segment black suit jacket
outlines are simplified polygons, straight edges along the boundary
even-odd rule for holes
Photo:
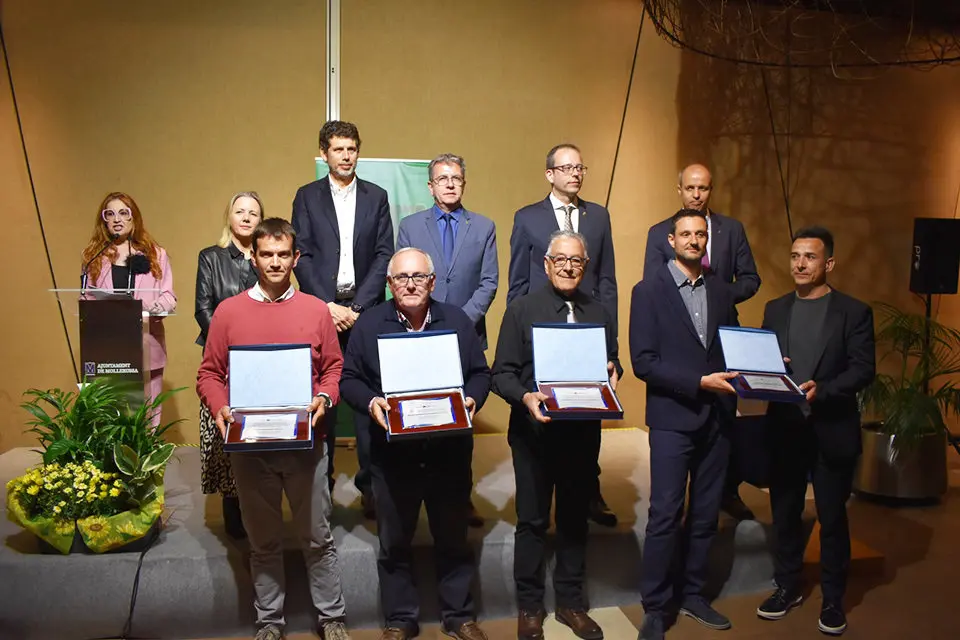
[[[710,216],[711,232],[710,271],[723,281],[732,284],[732,290],[736,304],[752,298],[759,289],[761,282],[743,225],[737,220],[711,211]],[[675,258],[675,253],[668,240],[668,236],[671,232],[671,221],[669,218],[651,227],[648,232],[644,268],[644,277],[655,272],[662,265]]]
[[[701,376],[726,370],[717,327],[737,325],[736,312],[729,285],[712,274],[706,274],[705,283],[707,294],[707,347],[701,343],[680,293],[666,263],[634,287],[631,300],[629,337],[631,361],[635,375],[646,383],[646,424],[652,429],[691,431],[703,426],[709,418],[711,409],[717,408],[720,421],[733,419],[736,407],[736,396],[719,394],[700,390]]]
[[[507,296],[507,304],[519,297],[541,289],[548,283],[543,265],[543,258],[546,253],[550,235],[560,229],[549,196],[542,201],[526,206],[516,212],[510,242],[509,284]],[[579,288],[601,302],[608,312],[613,323],[614,335],[617,331],[618,305],[614,252],[609,212],[603,206],[580,199],[578,203],[579,216],[578,231],[587,240],[589,261]]]
[[[834,289],[830,295],[818,360],[813,377],[816,384],[816,396],[809,407],[822,452],[841,458],[855,457],[861,451],[860,414],[857,394],[870,384],[875,375],[875,341],[872,309],[866,304]],[[762,327],[776,332],[782,355],[789,357],[789,325],[796,292],[791,292],[766,304]],[[769,403],[767,418],[771,428],[776,429],[778,421],[803,419],[798,406],[785,403]],[[794,380],[799,384],[807,381]]]
[[[302,254],[295,272],[301,290],[328,302],[335,300],[340,248],[339,227],[329,183],[329,176],[303,186],[298,190],[293,202],[292,224],[297,234],[297,247]],[[356,288],[354,302],[368,309],[385,299],[385,278],[388,263],[393,253],[393,228],[386,191],[372,183],[358,179],[353,244]]]

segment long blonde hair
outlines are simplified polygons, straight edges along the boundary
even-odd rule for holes
[[[220,239],[217,243],[219,247],[224,248],[228,247],[232,242],[232,234],[230,222],[230,217],[233,206],[239,197],[249,197],[255,200],[258,204],[260,208],[260,219],[263,220],[265,216],[264,207],[263,203],[258,193],[254,191],[245,191],[234,194],[229,201],[224,213],[224,225]]]

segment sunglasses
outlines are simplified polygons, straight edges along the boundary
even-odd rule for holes
[[[132,211],[127,208],[123,208],[116,211],[108,209],[102,211],[101,215],[104,221],[109,222],[119,218],[125,220],[130,220],[132,217]]]

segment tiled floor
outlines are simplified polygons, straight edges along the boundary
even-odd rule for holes
[[[951,452],[950,490],[941,504],[927,507],[894,508],[854,499],[849,502],[853,535],[863,545],[884,555],[882,564],[873,559],[855,562],[851,574],[847,603],[849,628],[843,638],[869,640],[904,638],[911,640],[960,640],[960,458]],[[817,569],[810,565],[808,574],[811,587],[807,602],[779,622],[768,622],[756,618],[755,609],[764,595],[734,597],[716,601],[715,606],[730,617],[734,626],[730,631],[720,632],[707,630],[688,619],[682,619],[667,635],[674,640],[742,639],[755,640],[771,638],[789,640],[822,637],[816,629],[821,596],[816,581]],[[598,610],[592,613],[604,629],[606,640],[635,640],[642,617],[642,608],[638,606]],[[515,620],[483,620],[483,626],[492,640],[511,640],[516,637]],[[546,625],[546,640],[566,640],[576,637],[551,618]],[[353,640],[378,640],[380,631],[369,629],[352,632]],[[419,637],[423,640],[440,640],[446,637],[434,626],[428,626]],[[747,487],[749,502],[754,505],[762,496],[758,490]],[[289,640],[307,640],[316,636],[295,633]],[[761,512],[759,517],[768,518],[770,514]]]

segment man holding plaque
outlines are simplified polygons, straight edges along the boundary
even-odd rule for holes
[[[281,640],[285,623],[283,612],[285,593],[283,561],[283,528],[282,495],[286,494],[305,559],[312,600],[319,614],[318,632],[323,640],[348,640],[338,557],[327,516],[332,508],[327,477],[327,454],[323,433],[315,433],[311,450],[244,451],[230,454],[245,528],[250,542],[250,568],[254,585],[257,628],[256,640]],[[324,425],[323,415],[340,399],[338,386],[343,362],[332,317],[325,303],[312,296],[298,291],[291,285],[291,276],[299,258],[294,228],[281,218],[267,218],[258,225],[252,237],[252,259],[258,274],[258,283],[249,290],[222,302],[213,314],[197,382],[198,393],[227,442],[227,425],[235,421],[229,404],[228,353],[231,345],[307,344],[311,346],[313,399],[307,408],[314,430]]]
[[[846,628],[843,600],[851,551],[846,507],[861,446],[860,415],[857,394],[869,385],[875,374],[875,340],[871,307],[830,287],[826,278],[835,266],[833,235],[822,227],[811,227],[796,232],[789,259],[796,290],[766,304],[762,328],[775,331],[791,376],[806,394],[806,403],[769,403],[767,414],[773,461],[770,496],[776,542],[774,555],[776,591],[757,608],[759,618],[778,620],[802,601],[801,572],[806,539],[802,522],[808,476],[812,477],[817,515],[820,525],[822,606],[818,626],[822,633],[839,636]]]
[[[761,282],[743,224],[736,219],[713,211],[709,205],[713,191],[712,176],[708,168],[701,164],[693,164],[684,168],[679,174],[677,188],[682,208],[700,210],[705,214],[708,227],[708,240],[702,260],[704,268],[722,281],[729,283],[736,303],[741,303],[753,297],[759,289]],[[648,232],[644,264],[644,277],[652,276],[664,264],[675,259],[675,251],[667,240],[672,228],[671,217],[651,227]],[[747,455],[738,448],[731,448],[732,459],[729,464],[721,509],[738,520],[753,520],[754,515],[751,509],[744,503],[739,494],[741,475],[736,463],[738,455]]]
[[[580,286],[589,262],[586,241],[581,234],[566,230],[551,234],[542,263],[547,283],[510,303],[503,318],[493,371],[493,391],[511,405],[508,436],[516,478],[517,525],[515,535],[514,570],[518,604],[518,639],[539,640],[543,638],[545,575],[545,542],[550,519],[551,497],[556,499],[556,566],[554,580],[557,620],[570,627],[580,639],[601,640],[604,632],[588,614],[584,588],[586,548],[590,503],[596,494],[597,459],[601,440],[601,419],[553,421],[542,413],[541,404],[551,398],[539,391],[535,378],[532,336],[534,323],[590,323],[604,325],[606,334],[606,357],[610,385],[614,390],[621,373],[615,329],[607,307]]]
[[[607,308],[613,329],[613,336],[617,336],[618,318],[618,297],[611,223],[609,210],[599,204],[586,201],[579,196],[588,168],[584,165],[579,147],[569,143],[555,145],[547,154],[545,176],[552,189],[544,200],[525,206],[516,212],[510,242],[509,282],[507,297],[508,304],[520,296],[541,290],[548,281],[541,269],[541,262],[553,233],[559,230],[579,233],[590,246],[593,257],[583,269],[579,290],[597,300]],[[589,517],[601,526],[615,527],[618,521],[616,514],[608,507],[601,494],[599,478],[601,472],[598,459]]]
[[[730,447],[727,435],[735,416],[736,396],[730,381],[737,373],[726,371],[717,326],[737,324],[734,300],[727,284],[703,268],[701,261],[709,238],[704,211],[683,208],[672,217],[669,239],[675,258],[648,275],[633,288],[630,318],[630,354],[635,375],[646,383],[646,420],[649,430],[651,495],[642,558],[641,590],[645,615],[639,638],[643,640],[662,640],[667,622],[676,609],[711,629],[729,629],[730,621],[711,606],[702,593],[706,581],[708,552],[715,535]],[[680,534],[689,477],[690,502],[681,541]]]
[[[475,573],[474,559],[467,541],[469,499],[472,488],[472,431],[466,418],[481,408],[490,390],[490,372],[472,319],[457,306],[430,299],[436,276],[432,259],[420,249],[404,248],[395,253],[388,265],[387,280],[394,299],[359,316],[346,351],[341,390],[344,398],[355,411],[370,414],[372,488],[377,507],[377,528],[380,547],[377,563],[385,625],[381,640],[406,640],[419,634],[419,600],[412,572],[412,543],[421,507],[425,504],[434,545],[442,627],[444,634],[462,640],[484,640],[488,638],[476,622],[474,605],[470,589]],[[384,389],[387,371],[381,368],[380,340],[386,335],[425,332],[455,332],[461,360],[451,365],[462,374],[462,406],[449,405],[454,424],[434,420],[419,433],[413,425],[387,437],[391,420],[405,421],[410,406],[401,401],[392,410]],[[448,362],[431,362],[432,353],[425,353],[403,364],[403,376],[415,389],[417,377],[425,378]],[[453,429],[446,432],[436,429],[445,425]],[[432,394],[443,400],[443,390]]]

